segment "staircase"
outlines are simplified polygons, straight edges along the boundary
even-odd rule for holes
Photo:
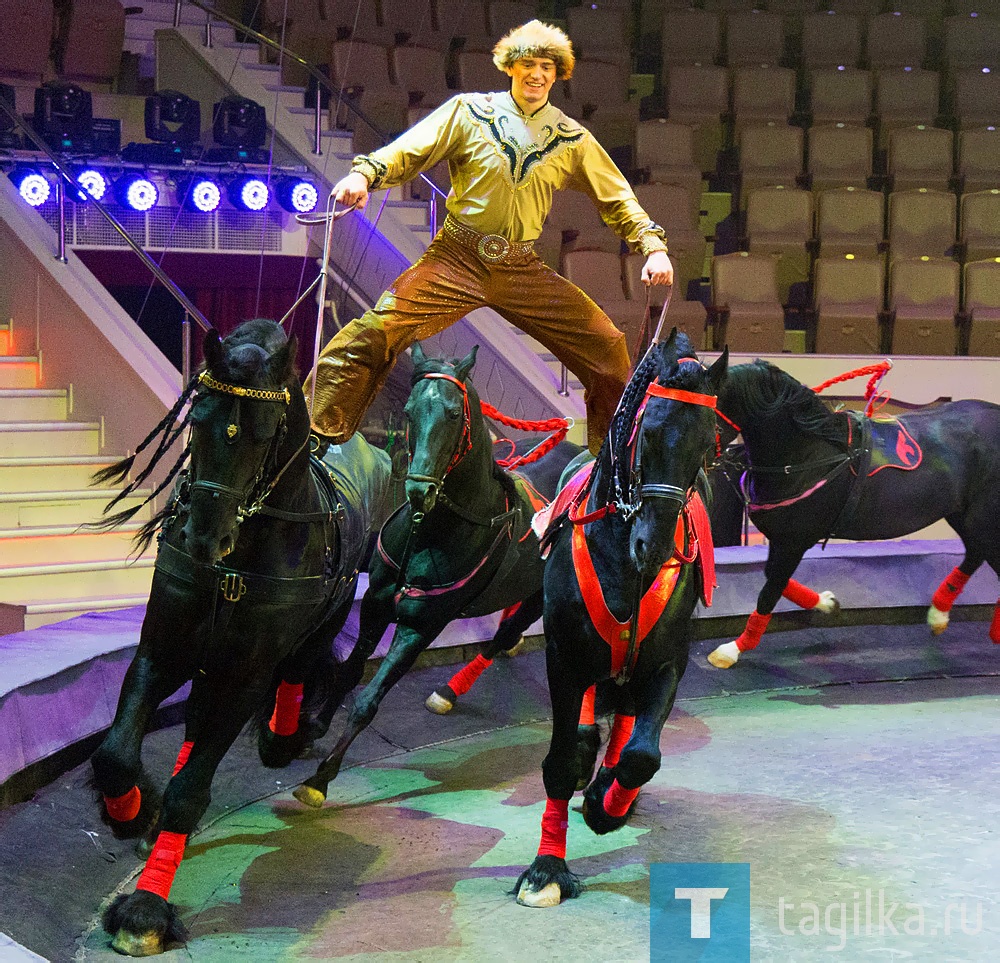
[[[36,627],[87,612],[142,604],[148,596],[153,564],[152,552],[130,562],[130,538],[149,515],[148,505],[131,524],[114,532],[98,533],[80,527],[97,519],[111,492],[89,487],[90,475],[120,457],[102,454],[103,423],[73,421],[73,388],[42,388],[42,358],[36,346],[28,344],[30,332],[16,329],[10,320],[0,323],[0,619],[0,633]],[[144,499],[146,492],[130,501],[133,505]]]

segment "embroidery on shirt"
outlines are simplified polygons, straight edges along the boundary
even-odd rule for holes
[[[554,128],[549,125],[543,128],[543,134],[549,139],[541,148],[533,145],[529,148],[520,146],[505,130],[508,120],[504,115],[496,116],[494,109],[482,109],[470,101],[468,105],[471,114],[487,131],[507,159],[512,179],[516,185],[524,179],[532,166],[562,145],[578,141],[586,134],[585,130],[560,123]]]

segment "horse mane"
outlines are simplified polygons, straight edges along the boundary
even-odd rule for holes
[[[103,507],[102,518],[82,527],[97,531],[110,531],[128,522],[172,483],[181,471],[189,455],[189,445],[185,446],[159,486],[137,506],[115,512],[111,510],[140,487],[187,429],[191,418],[190,407],[181,418],[181,413],[198,387],[201,374],[208,367],[204,363],[185,387],[177,401],[160,422],[137,447],[133,454],[91,475],[91,486],[110,482],[116,484],[124,482],[139,456],[155,442],[156,446],[149,456],[144,468]],[[287,336],[279,324],[271,319],[258,318],[245,321],[223,340],[222,364],[213,373],[220,380],[246,384],[260,383],[283,384],[295,375],[294,357],[289,356],[282,371],[276,374],[269,371],[268,362],[287,342]],[[174,501],[172,497],[165,506],[140,528],[133,538],[133,554],[140,555],[146,550],[164,522],[174,513]]]
[[[790,421],[793,426],[806,435],[832,443],[847,450],[849,439],[848,420],[835,411],[812,390],[775,365],[759,359],[753,362],[730,367],[724,393],[727,407],[732,404],[745,420],[750,413],[754,419],[764,422],[780,419]]]

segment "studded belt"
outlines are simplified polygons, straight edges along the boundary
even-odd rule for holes
[[[513,242],[500,235],[494,234],[484,234],[467,227],[449,215],[445,220],[442,230],[444,234],[465,247],[475,251],[482,260],[491,264],[514,264],[525,260],[534,253],[534,241]]]

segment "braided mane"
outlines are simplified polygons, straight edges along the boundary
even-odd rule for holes
[[[806,435],[832,443],[847,450],[849,433],[848,420],[840,412],[835,412],[810,388],[802,384],[786,372],[769,362],[758,360],[730,368],[720,408],[733,412],[737,419],[759,426],[772,423],[776,431],[788,423]]]

